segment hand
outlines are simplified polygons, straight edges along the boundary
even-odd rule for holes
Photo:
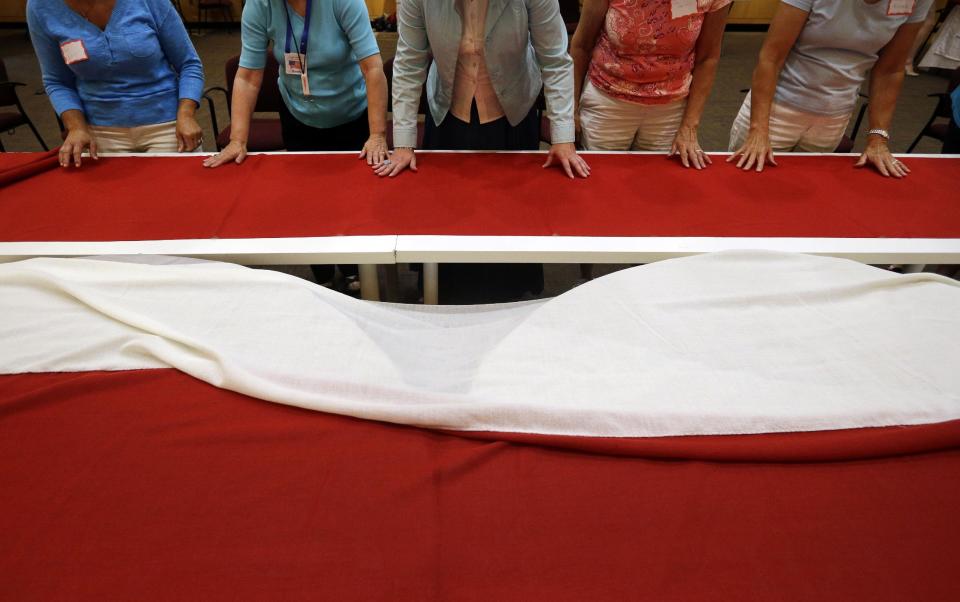
[[[590,175],[590,168],[584,159],[578,156],[574,143],[558,143],[551,146],[548,157],[543,167],[546,168],[556,164],[562,166],[569,178],[575,178],[574,171],[581,177],[585,178]]]
[[[247,155],[246,143],[232,140],[227,146],[217,154],[207,157],[203,163],[204,167],[214,168],[232,161],[239,165],[244,161]]]
[[[91,159],[98,160],[97,147],[96,141],[86,127],[81,127],[70,130],[59,151],[59,162],[61,167],[69,167],[72,158],[75,167],[81,167],[81,156],[84,150],[89,149]]]
[[[677,132],[668,156],[672,157],[679,154],[681,162],[686,169],[692,166],[699,170],[704,169],[707,165],[712,164],[711,158],[705,154],[699,144],[696,127],[682,125]]]
[[[385,134],[371,134],[364,146],[359,156],[360,159],[366,158],[368,165],[375,166],[379,166],[382,162],[388,158],[389,154]]]
[[[193,115],[179,114],[176,121],[176,134],[178,146],[178,152],[191,152],[197,149],[202,143],[202,130]]]
[[[390,157],[381,162],[379,166],[374,165],[374,173],[381,177],[393,177],[397,175],[407,168],[414,172],[417,172],[415,153],[412,148],[396,148]]]
[[[758,173],[763,171],[765,161],[767,161],[773,166],[777,166],[769,140],[769,135],[767,131],[757,131],[752,128],[744,145],[727,159],[728,163],[734,161],[739,157],[736,167],[745,170],[749,170],[755,165]]]
[[[903,178],[910,173],[910,169],[903,163],[899,160],[893,157],[889,150],[887,142],[884,138],[875,135],[869,137],[867,146],[856,164],[856,167],[863,167],[870,163],[885,177]]]

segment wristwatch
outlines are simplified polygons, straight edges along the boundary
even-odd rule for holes
[[[890,139],[890,135],[888,131],[884,129],[876,129],[872,129],[868,131],[867,135],[875,135],[879,136],[887,141],[891,140]]]

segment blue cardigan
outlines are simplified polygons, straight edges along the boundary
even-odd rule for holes
[[[58,115],[74,109],[83,111],[89,124],[105,126],[128,127],[175,121],[180,98],[199,102],[204,82],[202,65],[182,22],[169,0],[117,0],[106,29],[102,30],[68,7],[63,0],[28,0],[27,17],[32,41],[41,66],[45,89]],[[60,44],[81,40],[89,59],[67,65]]]

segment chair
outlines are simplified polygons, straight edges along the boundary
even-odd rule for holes
[[[0,111],[0,131],[7,131],[26,124],[31,130],[45,151],[50,150],[24,109],[16,92],[17,87],[26,86],[22,83],[9,81],[4,61],[0,58],[0,109],[8,107],[15,107],[16,111]],[[0,141],[0,152],[4,151],[1,139]]]
[[[214,11],[219,12],[222,22],[232,25],[234,23],[232,7],[232,0],[198,0],[198,16],[200,24],[209,22],[210,13]]]
[[[581,12],[580,8],[581,0],[559,0],[559,7],[561,16],[565,24],[568,35],[573,35],[578,24]]]
[[[247,148],[251,152],[262,152],[285,150],[279,117],[265,118],[255,117],[251,119]],[[220,131],[212,93],[219,92],[224,95],[228,111],[231,111],[232,94],[235,77],[239,67],[239,56],[234,56],[225,63],[225,72],[227,87],[211,87],[204,91],[203,98],[207,101],[216,138],[215,142],[218,152],[230,142],[231,128],[230,124]],[[279,112],[283,102],[278,85],[279,66],[272,53],[268,52],[261,87],[254,110],[255,113],[265,112],[272,113]]]
[[[388,98],[392,104],[392,75],[394,59],[392,58],[384,63],[383,67],[388,86]],[[418,116],[425,115],[429,111],[427,99],[427,93],[425,83],[421,90],[419,106],[418,107]],[[425,128],[423,121],[418,118],[417,131],[417,148],[422,148],[424,136]],[[393,148],[393,123],[391,117],[387,122],[387,131],[386,135],[388,147]]]
[[[950,95],[960,84],[960,67],[954,70],[945,92],[927,95],[932,98],[938,98],[938,102],[932,114],[918,136],[907,149],[907,153],[911,153],[924,137],[930,137],[942,142],[946,140],[952,113],[952,104]],[[936,121],[943,118],[947,121]]]

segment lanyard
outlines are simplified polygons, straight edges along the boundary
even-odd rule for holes
[[[304,27],[299,45],[299,50],[298,54],[302,55],[301,60],[306,56],[307,50],[311,17],[312,0],[307,0],[304,19]],[[280,0],[284,2],[287,24],[285,48],[285,53],[290,53],[291,49],[291,42],[293,38],[292,25],[290,17],[290,9],[287,0]]]

